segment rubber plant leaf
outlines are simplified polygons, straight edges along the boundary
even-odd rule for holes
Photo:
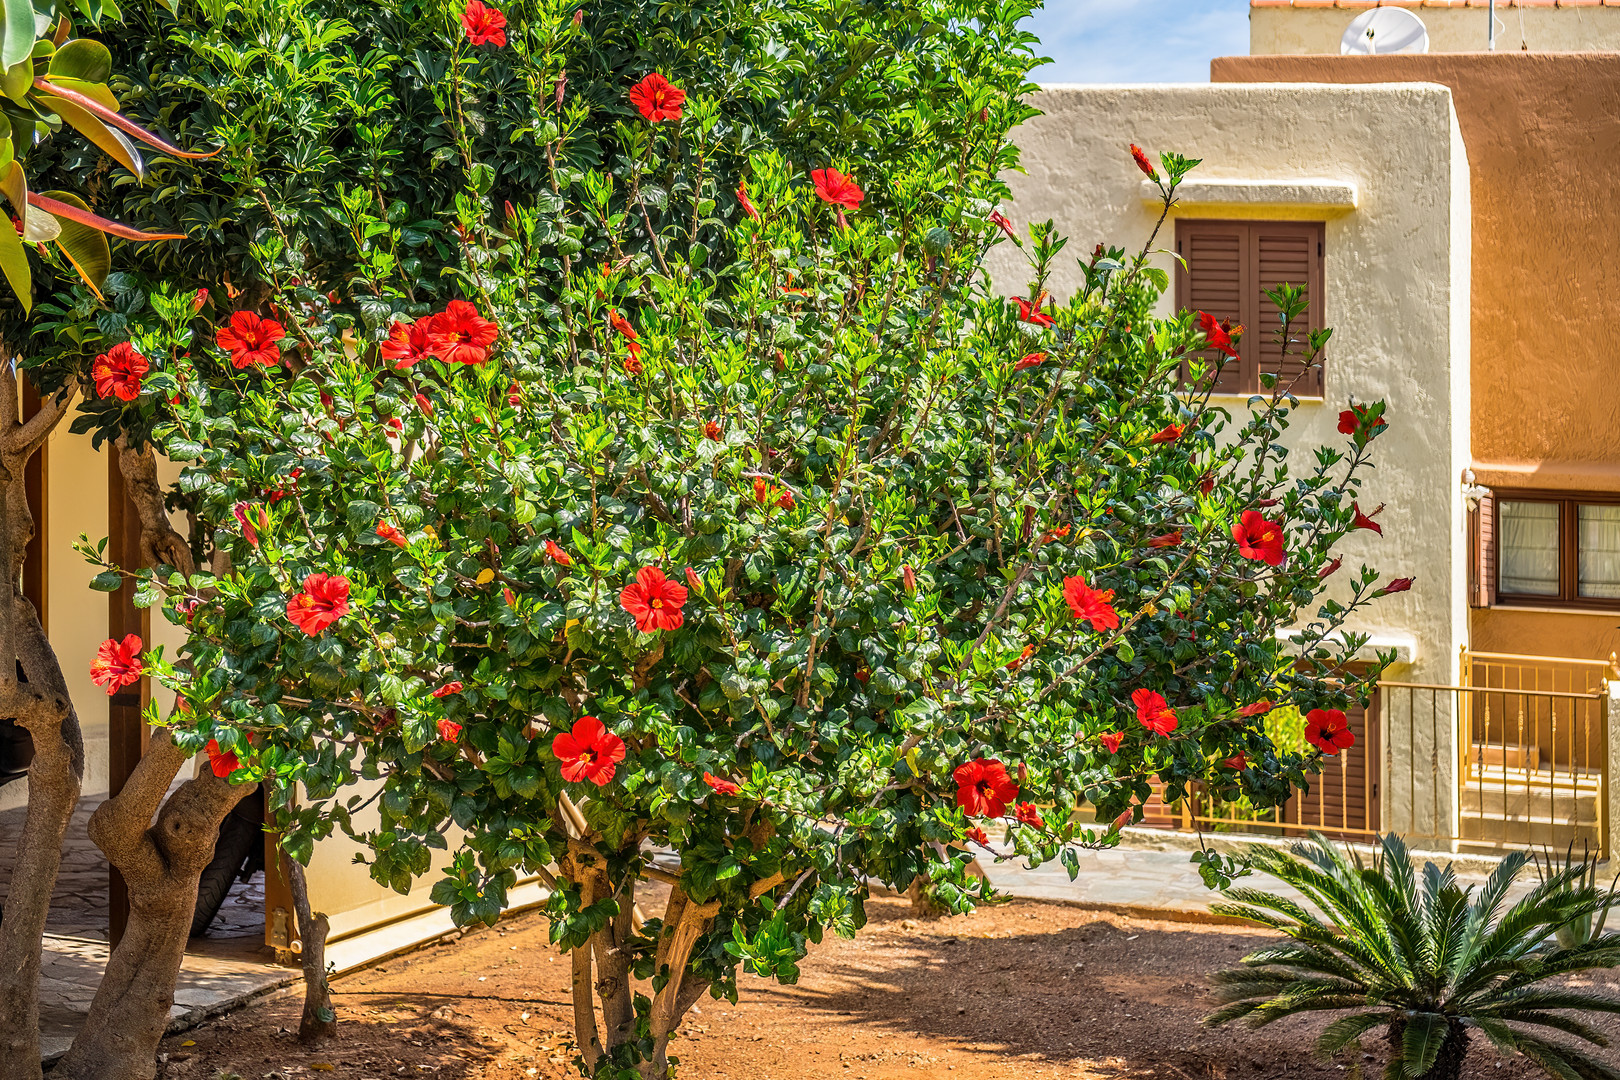
[[[32,55],[36,39],[34,11],[31,0],[4,0],[4,32],[0,44],[0,67],[8,68]]]
[[[57,216],[61,231],[56,241],[59,247],[97,297],[103,299],[101,288],[111,270],[110,246],[105,234],[98,229],[71,218]],[[62,191],[43,192],[44,196],[88,213],[89,206],[77,195]]]
[[[45,94],[58,96],[86,110],[109,126],[116,128],[172,156],[194,160],[211,158],[224,150],[222,146],[213,151],[202,153],[184,151],[87,95],[41,78],[35,78],[35,88]]]
[[[33,63],[31,59],[27,59],[6,69],[0,80],[0,90],[10,99],[20,105],[28,105],[27,96],[32,89],[33,75]]]
[[[39,95],[39,103],[55,112],[68,124],[85,136],[88,140],[132,172],[139,179],[145,179],[146,172],[143,159],[138,149],[120,132],[107,126],[87,110],[62,96],[52,93]]]
[[[23,306],[25,312],[31,312],[32,296],[31,273],[26,252],[20,236],[9,220],[0,221],[0,270]],[[12,175],[21,176],[22,169],[14,160],[6,171],[6,177],[3,186],[9,199],[14,186],[11,182]]]
[[[41,194],[30,193],[26,196],[28,203],[59,218],[65,218],[84,224],[107,234],[132,241],[178,240],[187,238],[184,233],[176,234],[142,231],[102,217],[89,211]]]
[[[112,59],[110,51],[105,45],[92,39],[81,38],[71,40],[60,46],[51,58],[47,73],[49,77],[66,77],[90,83],[105,83],[112,73]]]
[[[33,243],[42,243],[58,239],[61,232],[61,225],[54,216],[38,207],[30,206],[24,218],[23,241]]]

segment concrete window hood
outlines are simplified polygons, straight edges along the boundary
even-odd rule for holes
[[[1178,210],[1184,214],[1193,208],[1262,209],[1283,209],[1294,212],[1307,211],[1328,217],[1346,214],[1357,208],[1359,191],[1352,181],[1310,178],[1286,179],[1223,179],[1199,178],[1195,175],[1180,185],[1177,191]],[[1144,179],[1139,186],[1142,202],[1156,206],[1162,201],[1157,185]]]

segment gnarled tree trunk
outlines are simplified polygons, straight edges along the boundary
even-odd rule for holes
[[[85,756],[79,725],[60,667],[36,612],[18,588],[25,551],[35,529],[24,486],[26,465],[69,409],[74,396],[71,388],[43,403],[41,409],[25,423],[18,422],[18,375],[10,364],[0,374],[0,565],[10,585],[0,586],[0,717],[12,718],[29,733],[35,750],[28,778],[28,806],[0,928],[0,1080],[37,1080],[41,1075],[39,1031],[39,984],[43,934],[60,862],[63,839],[80,794]]]
[[[326,914],[313,912],[310,904],[304,867],[289,856],[282,854],[280,862],[291,893],[301,944],[301,966],[305,987],[305,998],[298,1035],[300,1043],[312,1047],[319,1045],[336,1032],[336,1020],[326,976],[325,945],[330,926]]]
[[[251,784],[231,784],[207,771],[185,783],[166,800],[163,794],[192,755],[178,747],[163,727],[152,731],[147,750],[120,792],[97,809],[90,821],[91,838],[120,872],[128,886],[130,913],[124,936],[114,950],[84,1026],[52,1076],[64,1080],[148,1080],[155,1075],[157,1047],[166,1026],[195,907],[200,874],[211,858],[219,829],[226,815],[253,789]]]

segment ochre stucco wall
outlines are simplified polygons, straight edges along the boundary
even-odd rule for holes
[[[1620,216],[1613,197],[1612,169],[1620,156],[1620,55],[1508,53],[1384,57],[1274,56],[1219,58],[1211,64],[1215,82],[1309,81],[1340,84],[1423,79],[1451,86],[1470,165],[1473,210],[1472,363],[1471,417],[1474,470],[1478,482],[1494,487],[1532,487],[1574,491],[1620,491],[1620,371],[1615,360],[1620,334]],[[1620,646],[1620,615],[1496,608],[1472,612],[1470,641],[1475,650],[1600,659]]]
[[[1099,241],[1135,250],[1147,239],[1157,212],[1142,202],[1140,174],[1128,156],[1129,142],[1204,159],[1194,176],[1206,181],[1350,183],[1359,192],[1356,209],[1331,216],[1290,206],[1186,206],[1179,211],[1193,217],[1326,218],[1324,318],[1335,329],[1323,401],[1304,401],[1292,418],[1291,445],[1341,444],[1336,417],[1348,398],[1390,400],[1391,428],[1378,444],[1380,468],[1368,475],[1364,504],[1387,503],[1384,538],[1362,531],[1341,545],[1347,570],[1367,562],[1391,574],[1415,574],[1418,587],[1375,604],[1353,628],[1414,643],[1417,663],[1396,677],[1448,683],[1455,676],[1457,648],[1468,632],[1463,597],[1463,510],[1457,479],[1468,458],[1467,431],[1452,403],[1468,401],[1468,171],[1446,88],[1435,86],[1050,86],[1032,99],[1042,113],[1015,132],[1026,173],[1008,176],[1014,198],[1008,212],[1020,224],[1052,218],[1070,242],[1053,276],[1053,291],[1072,290],[1079,276],[1073,264]],[[1029,276],[1016,248],[1007,243],[996,247],[986,265],[1001,291],[1021,290]],[[1173,256],[1163,250],[1153,260],[1168,272]],[[1168,225],[1159,248],[1174,248],[1174,230]],[[1242,410],[1246,399],[1229,396],[1221,405]],[[1322,134],[1337,123],[1342,136],[1327,140]],[[1332,584],[1343,591],[1348,573]]]
[[[1620,51],[1620,2],[1572,6],[1567,1],[1556,7],[1547,1],[1523,5],[1497,0],[1497,51]],[[1251,54],[1338,54],[1340,38],[1354,17],[1373,5],[1365,0],[1342,0],[1330,7],[1316,1],[1307,6],[1262,2],[1251,7]],[[1407,7],[1423,21],[1430,37],[1430,53],[1483,51],[1487,48],[1488,10],[1485,0],[1477,0],[1468,6],[1449,0],[1442,4],[1381,0],[1383,6]]]

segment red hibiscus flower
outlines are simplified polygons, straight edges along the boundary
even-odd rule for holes
[[[226,778],[239,768],[240,764],[238,756],[233,752],[222,750],[217,740],[210,740],[205,748],[213,774],[218,778]]]
[[[216,344],[230,352],[233,367],[240,370],[256,365],[271,366],[280,363],[281,353],[277,343],[287,335],[279,322],[262,318],[255,312],[242,310],[233,313],[227,326],[219,328],[216,333]]]
[[[1320,582],[1337,571],[1342,566],[1342,557],[1336,557],[1322,568],[1318,573],[1318,578]]]
[[[1148,548],[1165,548],[1179,546],[1183,540],[1182,531],[1178,529],[1152,538],[1147,541]]]
[[[479,0],[470,0],[460,19],[471,45],[492,44],[503,48],[507,43],[505,31],[507,20],[501,12]]]
[[[1009,671],[1017,671],[1033,655],[1037,647],[1033,644],[1027,644],[1018,657],[1013,660],[1008,662],[1005,666]]]
[[[1008,773],[1006,768],[999,760],[976,758],[957,767],[952,774],[957,786],[956,802],[969,817],[1000,817],[1005,813],[1006,805],[1017,798],[1019,787]]]
[[[1264,699],[1238,709],[1238,715],[1244,717],[1252,717],[1270,712],[1274,708],[1274,704],[1268,699]]]
[[[639,336],[632,324],[620,313],[616,310],[609,310],[609,321],[612,328],[624,337],[632,341],[638,340]]]
[[[1157,182],[1159,178],[1155,168],[1142,149],[1135,144],[1131,144],[1130,151],[1133,158],[1140,170],[1151,180]]]
[[[1232,536],[1239,546],[1240,555],[1247,559],[1262,561],[1272,566],[1279,566],[1285,559],[1283,528],[1279,522],[1270,521],[1257,511],[1244,511],[1239,522],[1231,527]]]
[[[573,561],[568,553],[552,540],[548,539],[543,544],[544,553],[558,564],[564,566],[571,566]]]
[[[1305,739],[1325,755],[1332,756],[1353,746],[1355,742],[1355,736],[1349,729],[1348,719],[1343,711],[1332,709],[1314,709],[1306,714]]]
[[[507,397],[509,405],[516,407],[520,406],[522,401],[522,395],[520,385],[514,381],[509,385]]]
[[[1009,218],[997,209],[989,215],[990,222],[1000,229],[1006,237],[1021,246],[1021,240],[1013,228]]]
[[[464,684],[459,681],[451,681],[432,691],[431,696],[437,699],[453,695],[460,694],[464,689]]]
[[[1120,626],[1120,619],[1111,604],[1114,594],[1113,590],[1097,590],[1090,588],[1083,576],[1065,577],[1063,584],[1064,597],[1076,619],[1081,619],[1089,622],[1093,630],[1100,631],[1112,630]]]
[[[971,826],[965,832],[965,838],[982,846],[987,846],[989,842],[988,836],[982,828],[978,826]]]
[[[659,123],[665,120],[681,120],[686,93],[670,84],[664,76],[655,72],[646,76],[629,91],[629,99],[648,123]]]
[[[440,719],[437,724],[437,730],[441,740],[451,743],[457,742],[463,729],[461,725],[449,719]]]
[[[1239,771],[1247,770],[1248,764],[1245,754],[1240,752],[1239,754],[1223,759],[1221,763],[1224,767]]]
[[[745,181],[739,181],[736,193],[741,208],[749,218],[757,220],[760,216],[748,195]]]
[[[392,524],[381,520],[376,527],[376,532],[379,537],[401,548],[407,547],[409,542],[405,534]]]
[[[99,397],[116,397],[125,402],[133,401],[139,396],[143,378],[150,368],[148,360],[127,341],[114,346],[106,353],[96,358],[91,369],[91,378]]]
[[[317,636],[349,612],[350,583],[344,576],[315,573],[305,577],[302,590],[289,600],[286,610],[287,618],[308,636]]]
[[[1215,485],[1215,475],[1211,472],[1207,472],[1200,477],[1199,484],[1199,488],[1200,492],[1207,495],[1211,493]]]
[[[817,196],[826,203],[850,210],[858,210],[865,193],[853,180],[836,169],[830,168],[812,171],[811,176]]]
[[[1045,823],[1035,806],[1027,801],[1016,804],[1015,811],[1015,820],[1020,823],[1038,828],[1045,828]]]
[[[1044,362],[1047,358],[1047,354],[1043,352],[1034,352],[1024,356],[1014,365],[1014,371],[1019,371],[1038,366]]]
[[[1099,734],[1099,742],[1112,754],[1117,754],[1125,738],[1125,733],[1120,731]]]
[[[1185,432],[1185,425],[1171,423],[1150,437],[1150,443],[1162,445],[1172,443],[1178,440]]]
[[[739,794],[741,790],[739,784],[714,776],[706,771],[702,779],[709,787],[722,796],[734,796]]]
[[[1067,537],[1071,531],[1071,525],[1066,525],[1059,527],[1046,530],[1042,533],[1038,544],[1043,545],[1047,543]]]
[[[475,305],[466,300],[451,300],[444,311],[429,319],[428,337],[430,352],[446,362],[473,365],[482,364],[487,360],[491,346],[498,336],[500,330],[496,324],[481,317]]]
[[[1137,718],[1144,727],[1158,735],[1168,735],[1178,727],[1178,718],[1174,709],[1170,707],[1163,696],[1151,690],[1143,688],[1132,692],[1131,699],[1137,710]]]
[[[106,688],[107,695],[111,696],[124,687],[138,683],[142,676],[143,666],[140,656],[144,644],[138,635],[129,634],[120,642],[110,638],[99,646],[97,653],[90,663],[90,676],[93,683]]]
[[[1354,514],[1354,520],[1350,531],[1366,529],[1382,535],[1382,527],[1373,518],[1385,508],[1382,503],[1368,515],[1360,511],[1358,503],[1353,502],[1352,507]]]
[[[644,567],[637,572],[636,581],[623,589],[620,594],[620,605],[633,616],[638,632],[648,633],[660,630],[675,630],[683,624],[682,605],[687,601],[687,589],[667,579],[662,571],[654,567]]]
[[[1382,596],[1394,593],[1409,591],[1414,584],[1415,578],[1397,578],[1375,593],[1375,596]]]
[[[1054,318],[1040,309],[1045,298],[1044,292],[1034,303],[1023,297],[1014,297],[1013,300],[1019,310],[1019,319],[1024,322],[1042,327],[1050,327],[1056,324]]]
[[[238,522],[244,537],[253,546],[257,547],[260,543],[257,528],[269,529],[268,513],[261,507],[254,507],[245,502],[238,502],[233,507],[233,514]]]
[[[711,420],[706,423],[704,427],[704,437],[712,441],[718,442],[722,441],[722,430],[720,425],[715,421]]]
[[[393,362],[396,369],[406,369],[432,354],[432,345],[430,339],[430,318],[410,322],[396,322],[391,325],[388,335],[379,346],[380,356]]]
[[[1348,409],[1341,411],[1339,416],[1338,431],[1342,434],[1352,435],[1364,439],[1371,436],[1379,428],[1387,425],[1382,415],[1368,421],[1369,406],[1352,404]]]
[[[1239,356],[1235,350],[1232,336],[1234,329],[1230,320],[1217,321],[1209,312],[1199,311],[1198,316],[1199,327],[1206,339],[1208,346],[1219,350],[1235,360]],[[1236,326],[1235,331],[1241,334],[1242,326]]]
[[[571,732],[557,735],[552,742],[552,750],[562,767],[562,777],[569,782],[587,780],[599,786],[608,784],[614,776],[616,764],[625,758],[625,745],[622,739],[608,731],[598,719],[592,716],[582,716],[573,726]]]

